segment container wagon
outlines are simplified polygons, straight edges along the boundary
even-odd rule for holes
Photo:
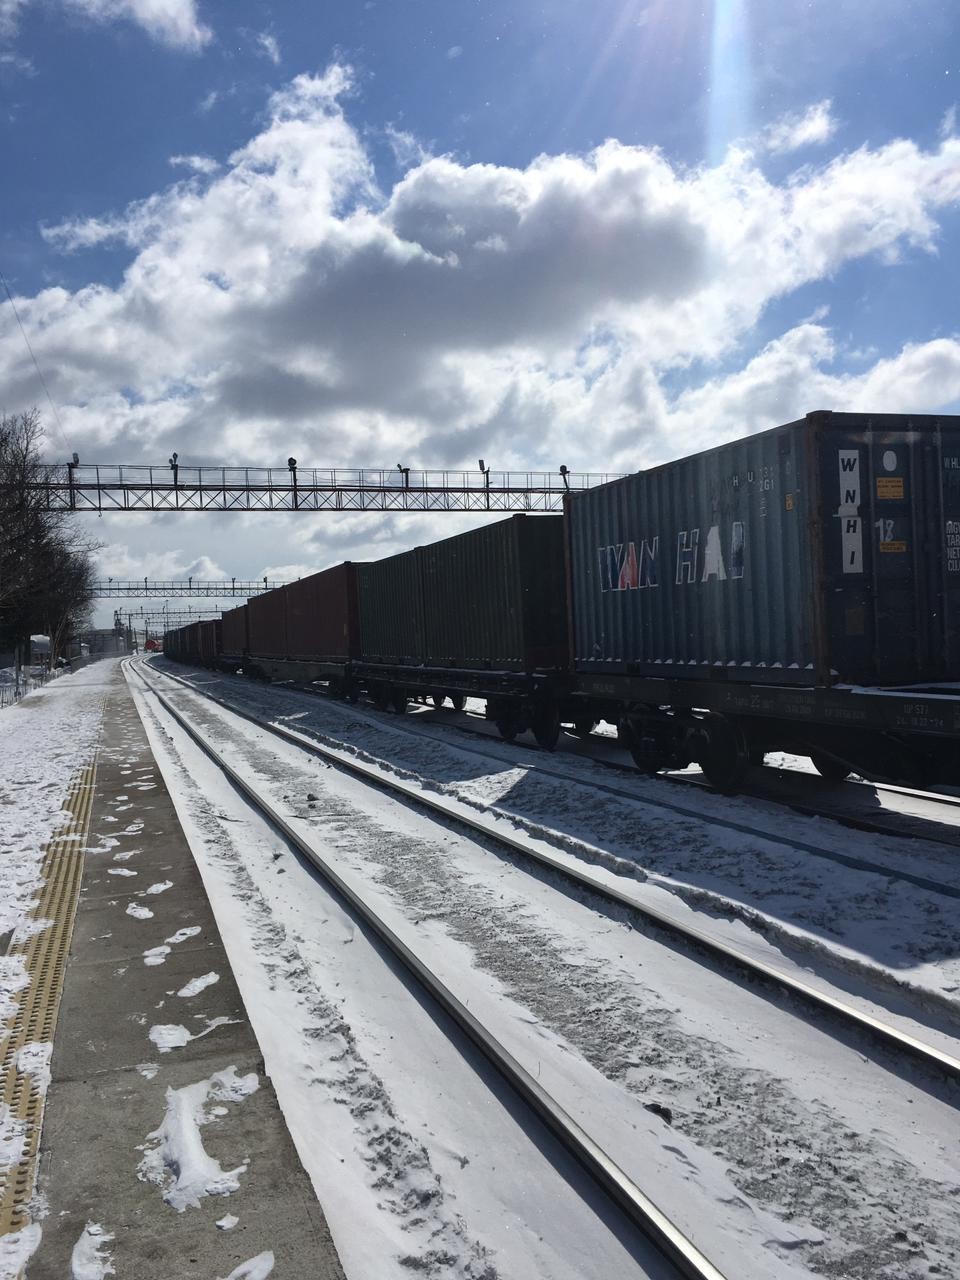
[[[736,787],[750,759],[775,746],[811,755],[822,774],[838,777],[850,772],[917,781],[957,780],[959,769],[960,699],[942,686],[960,678],[960,417],[818,413],[767,432],[565,498],[572,664],[577,694],[591,714],[619,722],[638,765],[653,770],[698,761],[717,786]]]
[[[544,745],[556,744],[567,684],[568,651],[566,634],[563,535],[561,516],[518,516],[357,568],[361,652],[353,669],[355,677],[380,705],[402,710],[410,696],[442,702],[447,697],[459,708],[468,694],[487,699],[488,718],[495,719],[508,738],[529,726]]]
[[[264,678],[305,682],[325,681],[334,693],[354,700],[360,691],[352,677],[351,664],[359,652],[359,624],[355,564],[346,562],[251,599],[248,606],[247,656],[243,664],[245,670]]]

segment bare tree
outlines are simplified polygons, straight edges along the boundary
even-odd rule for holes
[[[31,635],[38,632],[50,635],[52,664],[72,631],[84,622],[92,597],[93,571],[92,554],[97,545],[81,535],[69,512],[48,509],[42,485],[43,475],[40,447],[43,433],[37,409],[0,419],[0,649],[23,653]]]

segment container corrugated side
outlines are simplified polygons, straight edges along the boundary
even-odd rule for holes
[[[359,655],[359,617],[357,597],[356,566],[349,561],[341,564],[291,583],[285,587],[288,656],[293,659],[333,662],[345,662]]]
[[[221,650],[222,636],[221,621],[217,619],[203,621],[198,624],[198,649],[201,662],[205,664],[214,663],[218,657]]]
[[[818,654],[814,602],[815,567],[811,553],[811,488],[805,423],[782,427],[584,492],[569,495],[565,505],[570,561],[573,659],[576,671],[811,683]]]
[[[182,655],[186,661],[196,664],[200,661],[199,623],[191,623],[185,628]]]
[[[360,653],[364,661],[381,664],[422,665],[424,660],[424,630],[419,558],[415,551],[408,551],[379,561],[356,565],[360,626]]]
[[[418,549],[424,617],[424,663],[436,667],[522,671],[565,666],[567,656],[565,586],[562,519],[557,516],[519,515]]]
[[[257,656],[283,658],[287,656],[285,596],[282,588],[277,588],[251,598],[248,602],[248,634],[250,655]]]
[[[236,656],[241,655],[248,649],[247,616],[247,605],[245,604],[227,611],[222,616],[222,650],[224,654]]]

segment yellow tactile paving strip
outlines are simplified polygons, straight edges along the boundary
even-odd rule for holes
[[[21,1230],[30,1223],[30,1203],[35,1189],[45,1093],[34,1078],[17,1071],[17,1057],[25,1044],[52,1043],[76,913],[83,868],[83,851],[89,827],[97,758],[75,779],[64,807],[70,816],[47,845],[42,866],[43,883],[38,902],[27,919],[53,922],[29,938],[11,945],[7,955],[22,956],[30,983],[17,994],[18,1008],[0,1032],[0,1102],[10,1107],[14,1117],[26,1123],[25,1148],[21,1161],[0,1176],[0,1235]]]

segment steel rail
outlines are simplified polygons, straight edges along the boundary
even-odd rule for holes
[[[577,784],[638,803],[666,809],[677,814],[805,852],[850,868],[897,880],[939,895],[960,899],[960,886],[951,884],[836,850],[827,849],[804,840],[764,831],[733,819],[703,813],[665,799],[643,796],[600,780],[581,777],[574,773],[551,768],[538,760],[529,767],[542,775]],[[763,790],[742,789],[738,794],[749,798],[777,804],[796,812],[819,818],[826,818],[857,829],[894,838],[953,844],[953,841],[939,841],[936,837],[898,830],[893,826],[817,808],[789,797],[778,798]],[[658,780],[677,786],[697,789],[711,795],[721,795],[709,783],[693,777],[679,776],[666,772],[657,775]],[[635,776],[636,769],[597,756],[574,755],[605,770]],[[882,789],[938,802],[943,798],[948,805],[960,805],[960,799],[884,785]],[[474,727],[454,722],[451,727],[477,738],[499,744],[501,740]],[[475,747],[457,744],[456,748],[503,764],[501,758]],[[510,742],[505,745],[529,752],[536,757],[543,754],[542,749],[527,743]],[[434,741],[438,740],[420,727],[407,724],[401,730]],[[306,692],[316,692],[308,686],[295,686]],[[483,719],[470,712],[462,712],[468,717]],[[908,814],[906,819],[923,821]],[[615,739],[605,739],[613,746]],[[956,843],[960,845],[959,831]]]
[[[172,704],[143,673],[139,664],[130,663],[138,679],[151,691],[170,716],[227,777],[235,788],[312,864],[399,959],[560,1142],[644,1236],[650,1239],[686,1280],[725,1280],[724,1276],[601,1147],[488,1030],[338,872],[309,842],[300,835]]]
[[[606,885],[554,855],[448,805],[415,787],[304,736],[232,706],[212,693],[201,691],[180,677],[158,670],[158,674],[187,688],[194,696],[208,700],[273,735],[332,763],[381,789],[396,792],[415,805],[439,814],[446,820],[473,831],[515,853],[546,866],[577,885],[635,913],[741,971],[786,990],[819,1011],[827,1011],[889,1049],[905,1054],[955,1081],[960,1081],[960,1059],[919,1039],[765,961],[752,956],[695,925],[682,923],[675,917],[612,886]]]
[[[808,841],[764,831],[734,819],[707,814],[663,798],[641,796],[622,787],[555,768],[542,762],[543,750],[528,743],[504,743],[503,745],[528,752],[535,758],[529,767],[543,776],[584,786],[635,803],[665,809],[670,812],[791,849],[798,850],[849,868],[910,884],[925,891],[960,900],[960,887],[858,856],[824,848]],[[744,795],[784,806],[811,816],[828,818],[843,823],[846,819],[813,808],[796,805],[789,799],[778,801],[763,793],[744,791]],[[691,778],[662,774],[657,779],[676,786],[696,788],[712,795],[718,794],[707,784]],[[438,741],[437,737],[408,720],[391,725],[395,730],[430,741]],[[575,756],[606,770],[634,775],[635,769],[594,756]],[[862,829],[897,838],[929,840],[933,838],[899,832],[890,827],[865,824]],[[500,745],[501,740],[476,728],[455,722],[452,727],[465,734]],[[454,748],[500,764],[504,763],[502,758],[474,746],[458,743]],[[202,691],[170,672],[160,672],[172,679],[181,681],[196,692]],[[352,707],[351,714],[365,716],[373,713]],[[318,691],[300,684],[297,689],[316,695]],[[228,709],[237,710],[232,705],[223,702]]]

